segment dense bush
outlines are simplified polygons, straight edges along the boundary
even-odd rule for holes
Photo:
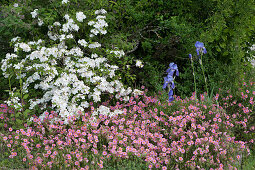
[[[108,35],[100,38],[102,43],[106,48],[115,47],[122,48],[129,58],[141,59],[146,63],[143,70],[138,74],[136,68],[130,70],[131,74],[136,72],[136,81],[128,74],[124,71],[119,74],[124,82],[130,86],[135,86],[146,85],[152,91],[156,91],[161,89],[161,84],[165,69],[170,62],[177,63],[182,73],[177,80],[178,87],[176,93],[183,96],[188,96],[193,92],[192,87],[191,73],[189,67],[188,55],[194,48],[193,44],[198,40],[204,42],[209,53],[205,57],[205,71],[210,82],[210,89],[217,89],[221,86],[219,82],[224,81],[223,85],[227,89],[230,81],[234,89],[238,89],[237,84],[241,77],[235,76],[241,72],[245,72],[247,67],[243,66],[251,56],[250,53],[246,53],[254,42],[254,19],[253,10],[254,5],[253,0],[242,1],[226,0],[223,2],[219,0],[194,1],[184,0],[150,1],[146,0],[140,1],[131,0],[117,1],[104,1],[100,0],[94,1],[90,0],[88,1],[80,1],[70,2],[69,11],[76,10],[82,11],[86,14],[93,9],[105,8],[108,12],[108,17],[107,21],[109,25]],[[32,39],[35,34],[41,38],[47,33],[46,25],[52,25],[55,20],[61,20],[60,16],[64,14],[60,1],[53,0],[45,1],[30,1],[18,1],[18,7],[14,7],[11,3],[2,6],[1,36],[5,43],[3,45],[5,49],[9,47],[7,43],[12,37],[21,36],[27,39]],[[34,20],[33,22],[30,13],[35,9],[38,9],[45,25],[39,28]],[[201,93],[204,91],[204,85],[198,84]],[[6,51],[1,54],[2,59]],[[7,88],[2,84],[3,90]],[[197,76],[198,80],[202,74]],[[226,76],[231,78],[226,80]]]

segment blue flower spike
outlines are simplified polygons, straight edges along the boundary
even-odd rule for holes
[[[174,76],[179,76],[179,72],[178,69],[177,64],[171,63],[170,62],[169,67],[166,72],[167,72],[168,75],[165,77],[164,78],[163,90],[164,89],[167,87],[169,87],[169,91],[168,94],[169,98],[169,102],[173,101],[174,100],[173,95],[173,90],[175,87],[174,80]]]
[[[189,54],[189,57],[192,61],[192,54]]]
[[[195,44],[197,55],[201,54],[199,53],[206,54],[207,52],[205,46],[204,48],[204,43],[197,41]]]

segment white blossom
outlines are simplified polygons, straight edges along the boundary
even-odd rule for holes
[[[96,48],[101,47],[101,44],[97,43],[99,42],[95,42],[91,44],[90,43],[88,47],[91,48]]]
[[[38,25],[41,26],[42,26],[44,22],[39,18],[38,19]]]
[[[71,19],[69,18],[71,17],[67,14],[65,14],[64,18],[67,20]]]
[[[70,0],[62,0],[62,4],[67,4],[69,1]]]
[[[141,60],[136,60],[136,67],[142,68],[144,65],[143,65]]]
[[[118,51],[120,50],[115,50],[117,51],[110,51],[110,53],[114,53],[117,58],[120,58],[125,55],[125,54],[123,50]]]
[[[21,39],[20,38],[20,37],[17,36],[17,37],[11,39],[11,42],[15,42]]]
[[[101,14],[106,14],[108,12],[106,10],[102,9],[98,10],[96,10],[95,13],[96,15]]]
[[[37,11],[39,10],[37,9],[35,9],[32,13],[31,11],[32,18],[34,18],[38,15]]]
[[[88,43],[83,39],[79,40],[78,39],[78,43],[84,47],[86,47]]]
[[[144,92],[137,89],[134,89],[133,93],[135,97],[137,95],[142,95],[143,93]]]
[[[58,22],[54,22],[53,25],[56,26],[60,26],[62,25]]]
[[[30,52],[31,50],[30,46],[25,43],[19,43],[19,47],[24,51],[26,52]]]
[[[79,22],[83,22],[83,21],[86,17],[83,12],[77,12],[76,14],[76,18]]]

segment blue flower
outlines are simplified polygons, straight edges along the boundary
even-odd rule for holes
[[[179,73],[178,69],[177,64],[171,63],[169,65],[170,69],[169,67],[166,72],[172,76],[174,76],[174,71],[177,77],[178,75],[179,77]]]
[[[176,75],[174,76],[179,76],[179,73],[177,65],[173,63],[171,63],[170,62],[169,67],[166,72],[168,73],[166,77],[164,77],[164,81],[163,88],[164,90],[168,85],[169,89],[168,95],[169,97],[169,102],[173,101],[174,100],[173,95],[173,90],[175,87],[174,80],[173,76]]]
[[[173,95],[173,90],[170,90],[168,94],[169,98],[169,102],[173,101],[174,100]]]
[[[170,102],[174,100],[173,96],[169,96],[169,102]]]
[[[190,54],[189,53],[189,58],[192,59],[192,55]]]
[[[207,53],[205,46],[204,48],[204,43],[197,41],[195,44],[197,55],[199,55],[201,51],[204,55],[205,54]]]
[[[169,76],[165,77],[164,76],[164,81],[163,88],[164,90],[167,86],[167,85],[173,81],[173,77]]]

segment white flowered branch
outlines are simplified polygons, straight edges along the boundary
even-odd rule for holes
[[[101,47],[100,42],[95,42],[87,41],[83,38],[79,37],[74,37],[73,33],[79,31],[79,27],[75,20],[67,14],[63,17],[66,19],[66,23],[55,22],[49,27],[48,36],[51,42],[55,42],[52,47],[47,47],[43,44],[47,41],[39,39],[38,41],[22,42],[20,37],[13,38],[11,41],[14,46],[14,53],[5,55],[7,56],[2,62],[1,68],[5,77],[16,76],[16,79],[22,79],[22,94],[29,94],[31,89],[38,89],[43,91],[43,97],[29,100],[30,110],[39,105],[43,111],[50,105],[52,109],[55,109],[64,121],[68,124],[68,119],[73,116],[78,116],[78,111],[83,111],[89,107],[89,101],[96,103],[102,102],[101,100],[103,95],[113,94],[117,99],[122,97],[124,101],[128,101],[133,89],[129,88],[125,89],[123,85],[115,74],[115,72],[119,67],[115,65],[111,65],[106,57],[98,55],[95,51]],[[90,31],[91,38],[100,34],[107,34],[106,28],[108,25],[105,20],[107,12],[103,9],[94,11],[96,15],[96,20],[87,22],[88,27],[93,27]],[[107,114],[111,116],[121,113],[121,111],[116,111],[111,113],[109,107],[101,106],[95,110],[94,115],[103,114]],[[13,104],[16,109],[22,109],[21,99],[14,95],[13,91],[10,91],[10,100],[6,103]],[[117,60],[126,54],[121,50],[106,50],[109,54],[114,54]],[[76,13],[76,18],[77,22],[84,22],[86,17],[82,11]],[[33,19],[37,17],[39,26],[43,25],[43,21],[38,16],[38,8],[31,13]],[[72,47],[65,42],[71,39],[73,41],[79,40]],[[90,56],[84,54],[82,50],[89,49],[93,52]],[[136,60],[136,67],[143,67],[142,61]],[[134,94],[142,94],[139,90],[135,89]],[[63,0],[62,4],[68,3],[68,0]],[[39,118],[44,119],[44,113]]]

